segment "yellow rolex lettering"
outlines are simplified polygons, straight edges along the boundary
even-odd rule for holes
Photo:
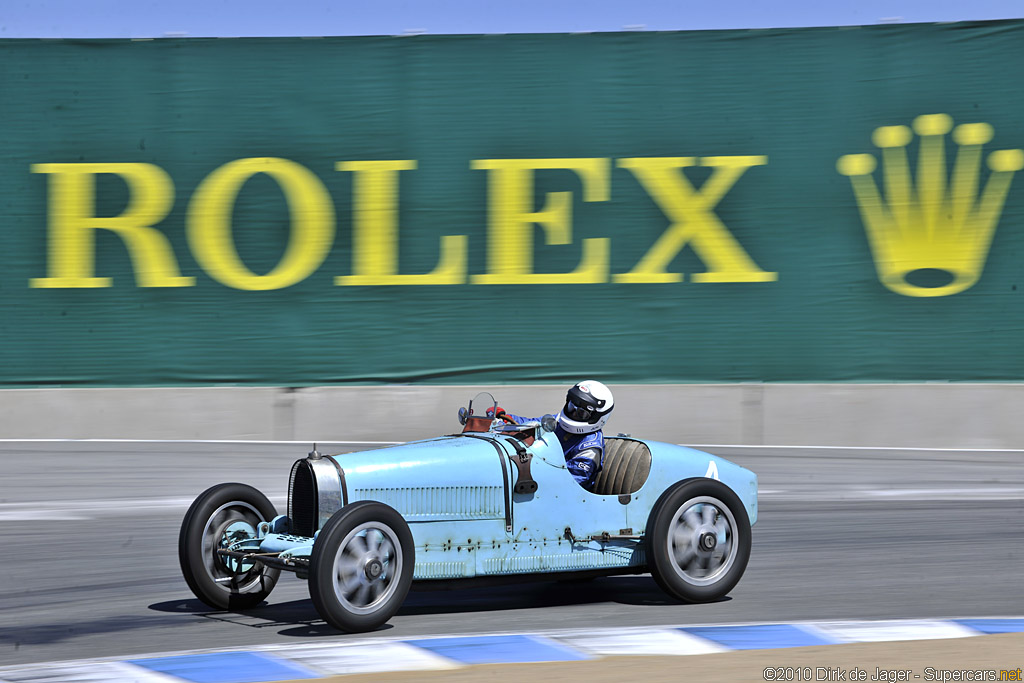
[[[607,282],[609,273],[609,238],[584,239],[582,243],[582,257],[577,267],[569,273],[533,273],[533,243],[534,223],[542,226],[548,245],[566,245],[572,242],[572,192],[548,192],[544,209],[534,211],[534,171],[542,169],[567,169],[577,173],[583,182],[583,200],[589,202],[608,201],[610,193],[610,161],[605,158],[570,158],[566,159],[494,159],[472,160],[471,168],[488,171],[488,232],[487,273],[472,276],[474,284],[559,284]]]
[[[217,169],[201,182],[191,200],[188,209],[187,236],[192,252],[200,266],[214,279],[232,288],[244,290],[274,290],[294,285],[312,274],[325,260],[334,239],[334,210],[330,195],[317,176],[300,164],[282,158],[247,158],[233,161]],[[284,255],[272,271],[264,275],[256,275],[242,263],[233,241],[231,219],[237,195],[246,181],[260,172],[270,176],[282,189],[290,210],[291,232]]]
[[[685,246],[690,246],[708,268],[707,272],[693,274],[692,280],[699,283],[718,282],[769,282],[778,280],[778,273],[762,271],[714,213],[714,208],[748,168],[767,164],[766,156],[722,156],[699,158],[699,165],[712,168],[712,174],[699,190],[695,190],[680,169],[698,165],[698,160],[692,157],[626,158],[618,160],[618,167],[629,169],[672,223],[630,272],[614,275],[614,281],[624,283],[660,283],[681,282],[684,274],[667,272],[669,264]]]
[[[158,166],[142,163],[52,163],[31,165],[31,172],[49,174],[48,223],[48,277],[30,279],[30,288],[80,288],[111,287],[112,278],[95,276],[95,229],[107,229],[118,235],[129,251],[138,287],[177,287],[194,285],[194,278],[181,276],[171,245],[163,234],[152,226],[164,219],[173,205],[174,190],[171,178]],[[125,181],[129,190],[129,204],[120,215],[112,217],[95,217],[95,178],[96,174],[115,174]]]
[[[424,274],[400,274],[398,261],[399,247],[398,223],[399,171],[416,170],[416,160],[373,160],[341,162],[336,163],[336,171],[353,171],[353,210],[354,216],[353,251],[353,275],[335,277],[335,285],[440,285],[463,284],[466,280],[467,248],[468,238],[464,235],[445,235],[441,237],[439,262],[432,272]]]

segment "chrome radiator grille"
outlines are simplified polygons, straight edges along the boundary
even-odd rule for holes
[[[318,494],[316,480],[310,465],[306,460],[298,460],[293,466],[290,477],[288,493],[288,515],[291,520],[293,534],[309,537],[313,536],[318,528]]]

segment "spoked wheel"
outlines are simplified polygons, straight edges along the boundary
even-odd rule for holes
[[[243,609],[255,606],[264,600],[274,588],[279,577],[279,570],[252,563],[244,563],[218,555],[216,550],[225,549],[234,542],[256,537],[258,523],[271,521],[276,515],[276,510],[266,496],[253,487],[236,483],[216,485],[202,493],[193,503],[184,517],[179,537],[179,560],[183,575],[192,592],[207,605],[222,609]]]
[[[361,632],[376,629],[388,621],[404,602],[411,585],[414,566],[414,548],[412,535],[406,522],[396,510],[379,502],[361,501],[344,507],[332,516],[317,536],[310,559],[309,584],[310,596],[320,616],[330,625],[348,632]]]
[[[748,562],[751,544],[751,534],[749,520],[742,503],[733,491],[717,480],[700,478],[683,481],[665,491],[652,509],[645,537],[649,565],[652,575],[661,588],[671,595],[688,602],[706,602],[722,598],[738,583]]]

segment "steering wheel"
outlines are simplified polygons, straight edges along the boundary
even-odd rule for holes
[[[516,424],[516,421],[505,412],[503,411],[497,414],[497,418],[502,420],[508,424]]]

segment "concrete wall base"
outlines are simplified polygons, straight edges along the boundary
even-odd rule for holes
[[[491,387],[445,386],[289,387],[254,387],[65,389],[0,389],[0,439],[112,439],[367,441],[405,441],[459,431],[456,411],[481,389],[491,391],[508,411],[530,415],[557,411],[563,403],[566,386],[511,385]],[[615,385],[616,408],[605,433],[623,432],[666,441],[697,444],[800,445],[954,448],[1024,448],[1024,384],[732,384],[710,385]]]

